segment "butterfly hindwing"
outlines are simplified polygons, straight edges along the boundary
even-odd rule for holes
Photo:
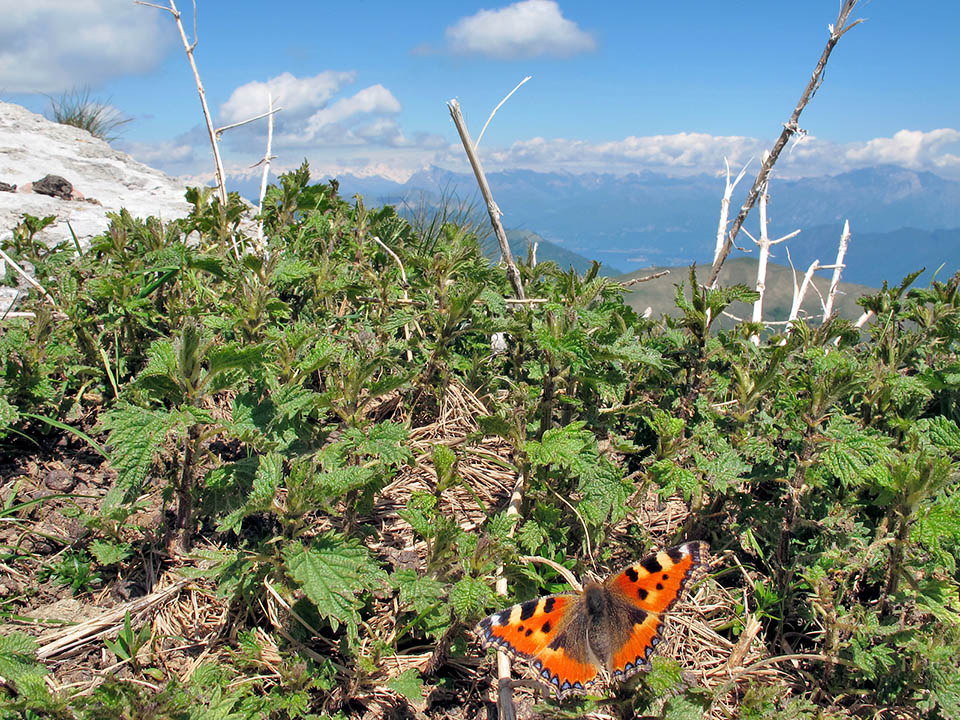
[[[546,646],[534,657],[532,664],[540,677],[554,687],[560,698],[567,692],[582,692],[595,681],[599,672],[599,667],[589,648],[588,629],[588,618],[582,596],[577,598],[577,602],[571,609],[568,619]]]

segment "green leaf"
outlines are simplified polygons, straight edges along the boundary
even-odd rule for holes
[[[284,563],[288,573],[302,588],[321,616],[329,621],[334,631],[342,624],[346,626],[350,638],[355,640],[360,619],[359,609],[364,605],[364,592],[382,589],[387,583],[386,573],[370,558],[369,551],[355,539],[343,537],[331,531],[317,538],[306,547],[298,543],[291,543],[283,549]]]
[[[911,430],[911,434],[917,437],[921,441],[921,446],[932,445],[956,457],[960,455],[960,429],[955,422],[945,416],[939,416],[932,418],[922,418],[915,423]]]
[[[107,413],[101,420],[101,426],[109,432],[106,444],[111,446],[110,463],[118,474],[115,488],[108,495],[104,502],[104,507],[110,507],[137,492],[143,485],[152,466],[156,453],[163,446],[166,435],[174,429],[184,431],[192,419],[182,413],[148,409],[126,404],[122,404]]]
[[[451,619],[450,609],[447,599],[447,586],[438,580],[428,576],[420,577],[415,570],[403,569],[395,572],[392,577],[393,583],[399,590],[401,603],[410,604],[416,616],[410,626],[420,626],[426,635],[439,639],[450,625]]]
[[[399,694],[411,702],[418,703],[423,700],[423,681],[420,676],[419,671],[414,668],[410,668],[399,675],[391,679],[386,683],[388,688]]]
[[[860,429],[851,421],[837,417],[833,417],[827,428],[828,443],[820,458],[820,466],[838,480],[847,488],[856,488],[870,481],[882,487],[890,483],[890,465],[896,461],[897,454],[890,446],[890,439],[875,432]]]
[[[89,550],[96,560],[98,564],[105,567],[111,565],[121,562],[132,555],[129,543],[115,543],[99,540],[95,540],[89,545]]]
[[[414,491],[408,500],[405,509],[398,511],[399,516],[408,522],[415,531],[425,538],[433,537],[434,531],[434,526],[436,519],[437,498],[433,495],[424,491]]]
[[[482,581],[471,577],[464,577],[455,584],[450,593],[450,601],[458,617],[462,620],[479,617],[491,603],[493,594],[489,586]]]

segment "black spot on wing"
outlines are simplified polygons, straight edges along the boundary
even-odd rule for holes
[[[637,589],[637,594],[640,600],[645,600],[649,594],[647,590],[646,589],[642,587]]]
[[[631,582],[635,583],[639,580],[639,575],[633,567],[630,567],[626,569],[625,573],[628,578]]]
[[[656,588],[659,591],[664,589],[664,585],[661,583],[657,583]]]
[[[541,629],[541,631],[545,634],[549,633],[552,627],[550,622],[546,621],[543,625]]]
[[[539,600],[532,600],[526,602],[521,605],[520,621],[525,621],[531,618],[535,613]]]
[[[648,615],[648,612],[630,605],[628,609],[630,622],[634,625],[639,625],[644,623]]]
[[[671,560],[675,563],[681,562],[685,556],[684,550],[685,546],[679,546],[677,547],[673,547],[666,551]]]
[[[546,614],[553,612],[554,607],[556,599],[554,597],[550,597],[546,599],[544,604],[543,611]]]
[[[663,568],[654,555],[644,559],[641,563],[645,570],[652,574],[661,572]]]

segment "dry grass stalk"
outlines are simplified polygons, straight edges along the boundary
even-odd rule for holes
[[[122,628],[124,617],[128,611],[132,617],[154,610],[177,595],[189,581],[182,578],[165,587],[150,594],[119,605],[94,618],[64,629],[59,629],[44,636],[46,643],[37,650],[37,658],[42,661],[61,659],[77,653],[90,643],[104,636],[118,632]]]
[[[863,21],[862,19],[846,24],[859,0],[843,0],[836,22],[829,26],[829,37],[808,84],[802,94],[790,118],[784,125],[781,133],[763,164],[739,212],[716,257],[707,283],[707,287],[714,287],[723,264],[733,247],[734,242],[748,214],[756,202],[762,189],[766,184],[773,167],[787,143],[794,134],[804,134],[798,123],[800,115],[823,81],[823,73],[833,48],[844,34]]]
[[[395,261],[399,268],[402,282],[403,300],[409,303],[408,283],[404,267],[402,262],[395,252],[391,249],[376,236],[371,237]],[[403,327],[406,342],[409,344],[411,337],[409,323],[405,323]],[[407,347],[406,354],[408,362],[413,362],[413,357],[411,349]]]
[[[474,151],[478,147],[486,130],[496,113],[515,92],[524,84],[530,80],[532,76],[527,76],[517,84],[500,102],[492,111],[478,136],[476,141],[474,144]]]

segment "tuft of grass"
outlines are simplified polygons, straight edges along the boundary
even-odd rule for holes
[[[92,97],[89,88],[69,90],[56,98],[50,97],[50,113],[54,121],[86,130],[96,137],[110,143],[120,137],[113,132],[130,122],[132,118],[123,118],[119,111],[108,103]]]

